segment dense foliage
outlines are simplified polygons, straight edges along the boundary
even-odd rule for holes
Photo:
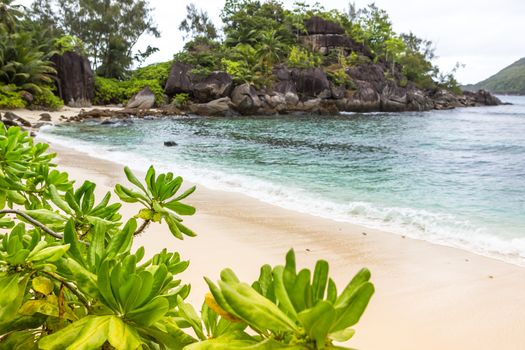
[[[189,34],[190,40],[181,52],[176,55],[175,59],[194,66],[195,71],[206,73],[215,70],[224,70],[231,74],[236,81],[252,83],[260,87],[271,85],[273,68],[280,66],[300,68],[322,67],[337,84],[353,86],[350,77],[342,77],[350,66],[370,62],[367,56],[360,55],[343,61],[332,54],[323,56],[299,40],[300,35],[307,34],[304,21],[316,15],[339,24],[345,30],[346,35],[370,50],[374,62],[384,65],[390,79],[394,79],[403,86],[410,82],[423,89],[433,89],[442,87],[453,90],[457,90],[457,83],[452,74],[442,74],[431,62],[434,57],[434,50],[431,42],[417,37],[413,34],[399,34],[394,31],[388,14],[373,4],[359,10],[352,3],[346,11],[332,10],[328,11],[318,4],[312,5],[298,2],[290,9],[285,8],[281,1],[243,0],[227,0],[221,14],[223,24],[224,38],[218,38],[215,34],[216,28],[210,21],[206,12],[197,10],[194,5],[188,6],[188,15],[179,27]]]
[[[479,89],[484,89],[493,93],[525,95],[525,58],[522,58],[489,78],[476,84],[465,86],[465,88],[474,90]]]
[[[164,62],[140,68],[132,72],[130,79],[126,80],[120,80],[108,78],[104,78],[99,76],[95,78],[95,98],[94,103],[99,105],[114,104],[124,104],[134,95],[144,88],[149,87],[155,95],[156,99],[156,103],[159,107],[167,102],[164,93],[164,89],[171,65],[171,62]]]
[[[63,103],[52,94],[54,86],[53,75],[55,71],[49,59],[55,52],[55,46],[52,38],[46,36],[46,31],[41,31],[26,17],[22,7],[14,4],[12,0],[0,0],[0,108],[22,108],[32,104],[36,106],[37,104],[46,108],[59,108]]]
[[[170,173],[159,174],[151,167],[141,182],[128,167],[124,170],[129,184],[116,186],[114,191],[121,202],[139,204],[141,208],[134,217],[124,222],[120,213],[121,203],[112,200],[109,192],[101,199],[95,198],[96,184],[88,181],[76,186],[66,172],[59,171],[52,162],[55,155],[47,152],[48,145],[34,143],[31,137],[17,127],[6,128],[0,123],[0,296],[0,349],[114,349],[121,350],[144,349],[285,349],[305,350],[324,349],[345,349],[333,343],[350,339],[354,333],[351,327],[358,322],[374,291],[368,270],[361,270],[339,294],[329,274],[327,261],[318,261],[313,272],[307,269],[297,270],[293,250],[287,254],[285,265],[272,267],[268,265],[262,266],[259,279],[251,284],[242,283],[230,269],[222,271],[218,285],[206,278],[210,288],[200,312],[184,301],[191,288],[180,280],[179,274],[187,269],[189,262],[182,259],[180,254],[166,249],[145,259],[146,253],[143,247],[131,252],[135,235],[145,234],[148,225],[166,223],[173,236],[179,239],[196,236],[193,231],[182,223],[182,216],[195,214],[195,208],[183,202],[195,191],[195,186],[182,191],[183,179]]]

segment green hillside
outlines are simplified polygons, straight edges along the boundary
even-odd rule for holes
[[[508,94],[514,94],[525,95],[525,57],[524,57],[485,80],[473,85],[470,85],[463,87],[467,90],[473,90],[484,89],[493,93]]]

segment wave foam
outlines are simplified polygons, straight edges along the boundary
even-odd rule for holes
[[[188,180],[210,188],[240,193],[273,205],[303,213],[343,222],[347,222],[390,232],[433,243],[462,249],[493,258],[520,265],[525,266],[525,238],[505,239],[492,235],[477,227],[468,221],[459,219],[453,215],[432,213],[425,210],[399,207],[386,207],[371,203],[359,201],[341,204],[319,199],[301,189],[285,187],[254,177],[195,167],[184,162],[176,165],[176,173]],[[93,157],[127,165],[134,170],[146,171],[152,160],[137,153],[116,151],[109,147],[46,133],[53,127],[42,130],[38,137],[44,140],[85,153]],[[152,161],[158,169],[164,171],[173,171],[175,164],[171,161]]]

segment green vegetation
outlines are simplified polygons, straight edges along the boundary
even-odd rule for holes
[[[525,58],[522,58],[494,75],[485,80],[473,85],[468,85],[463,88],[469,90],[485,89],[493,93],[508,94],[525,95]]]
[[[183,216],[195,214],[195,208],[183,202],[196,190],[194,186],[182,192],[183,179],[170,173],[158,175],[151,166],[143,180],[139,180],[129,168],[124,169],[129,185],[116,185],[114,191],[120,201],[141,206],[135,216],[124,223],[120,214],[121,202],[112,200],[110,191],[101,200],[95,198],[96,184],[88,181],[78,186],[52,163],[55,154],[47,153],[48,144],[35,144],[30,136],[17,127],[6,128],[0,123],[0,293],[0,349],[81,349],[112,349],[123,350],[146,349],[240,349],[288,349],[292,350],[346,349],[333,343],[349,340],[374,291],[369,270],[363,269],[339,293],[330,275],[327,261],[318,261],[313,272],[308,269],[297,270],[294,252],[287,253],[285,265],[261,267],[259,279],[250,284],[242,283],[230,268],[223,270],[218,285],[206,278],[211,292],[206,295],[200,313],[184,301],[190,293],[190,286],[182,282],[180,275],[190,265],[176,252],[169,252],[165,249],[146,259],[144,247],[131,251],[134,236],[155,233],[146,231],[150,225],[166,223],[175,238],[194,237],[195,233],[183,223]]]
[[[190,97],[188,93],[179,93],[175,95],[172,101],[172,103],[175,107],[179,108],[183,108],[184,107],[188,104],[189,100]]]
[[[273,71],[275,67],[305,68],[320,67],[326,72],[335,84],[354,87],[350,77],[343,77],[349,67],[370,62],[369,58],[358,52],[351,52],[344,65],[334,52],[324,56],[301,42],[300,36],[306,33],[305,20],[315,15],[337,23],[345,30],[347,36],[363,46],[363,50],[371,52],[373,62],[384,65],[390,79],[396,80],[398,84],[405,86],[410,82],[423,89],[445,88],[454,91],[458,90],[457,82],[453,78],[453,74],[442,74],[431,62],[434,57],[434,50],[431,42],[417,37],[413,34],[399,34],[394,31],[388,14],[373,4],[359,10],[352,3],[347,11],[332,10],[328,11],[318,4],[312,6],[302,3],[297,3],[289,10],[279,1],[241,0],[227,0],[221,14],[224,31],[223,41],[218,37],[216,28],[210,20],[206,12],[198,9],[193,5],[187,7],[188,14],[180,26],[190,40],[181,52],[175,55],[175,60],[192,65],[195,73],[206,74],[215,70],[222,70],[231,74],[236,82],[248,82],[260,88],[271,86],[274,78]]]
[[[95,98],[94,103],[102,105],[109,104],[124,104],[134,95],[147,86],[152,90],[156,98],[156,104],[160,106],[166,103],[164,92],[164,88],[171,66],[171,62],[163,62],[138,69],[132,73],[130,79],[126,80],[119,80],[97,76],[95,80]]]
[[[142,62],[153,53],[158,50],[150,46],[143,52],[132,55],[133,49],[138,40],[145,32],[158,37],[160,35],[151,16],[152,11],[146,0],[131,0],[117,1],[95,0],[36,0],[32,4],[30,14],[33,21],[45,28],[52,28],[55,37],[66,35],[75,37],[81,40],[97,74],[104,77],[121,79],[126,77],[127,73],[134,62]]]

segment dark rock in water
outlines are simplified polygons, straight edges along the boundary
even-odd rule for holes
[[[14,122],[18,125],[27,127],[31,127],[33,125],[28,121],[26,120],[12,112],[6,112],[3,117],[5,119],[3,120],[8,120]]]
[[[173,96],[178,93],[191,93],[193,86],[191,75],[192,66],[190,65],[179,62],[174,62],[170,71],[166,84],[165,89],[165,93],[170,96]]]
[[[208,102],[220,98],[229,96],[232,90],[233,86],[233,81],[231,77],[228,73],[224,72],[212,72],[211,74],[205,77],[200,78],[195,76],[192,77],[192,81],[194,82],[192,89],[192,93],[197,100],[201,102]]]
[[[344,28],[338,24],[334,22],[330,21],[318,16],[313,16],[303,22],[305,26],[307,34],[311,35],[316,34],[344,34],[345,32]]]
[[[466,97],[472,100],[476,103],[480,105],[491,106],[501,105],[503,103],[500,99],[493,95],[489,92],[485,90],[480,90],[476,92],[465,91],[463,92]]]
[[[434,109],[441,110],[451,109],[466,106],[461,103],[457,95],[449,91],[444,89],[440,89],[434,93],[432,97],[434,105]]]
[[[43,113],[39,115],[41,116],[40,117],[39,121],[45,121],[49,122],[52,121],[52,118],[50,114],[48,113]]]
[[[155,95],[150,87],[146,86],[146,87],[136,94],[130,99],[126,105],[126,108],[135,109],[139,109],[143,110],[146,109],[150,109],[154,106],[155,102]]]
[[[179,145],[174,141],[165,141],[164,144],[164,146],[169,147],[173,147]]]
[[[309,68],[305,69],[291,69],[291,81],[294,83],[297,93],[301,96],[306,98],[311,97],[316,97],[320,94],[326,91],[330,91],[330,84],[326,75],[320,68]]]
[[[215,100],[211,101],[207,103],[195,104],[189,104],[188,108],[190,112],[198,115],[209,116],[228,116],[235,115],[232,109],[234,107],[232,103],[230,98],[225,97]]]
[[[390,112],[399,112],[407,110],[407,93],[406,89],[398,86],[394,82],[389,81],[385,86],[380,96],[381,111]]]
[[[257,92],[254,87],[247,83],[238,86],[234,89],[231,95],[231,99],[236,109],[242,114],[252,114],[256,112],[261,106],[261,101],[258,96]]]
[[[104,120],[99,124],[104,125],[112,125],[117,123],[117,121],[115,120],[108,119]]]
[[[62,55],[55,54],[51,59],[54,64],[57,71],[57,78],[58,94],[64,101],[68,105],[72,107],[83,107],[90,106],[95,94],[95,83],[94,76],[89,61],[86,57],[81,56],[74,52],[67,52]]]

